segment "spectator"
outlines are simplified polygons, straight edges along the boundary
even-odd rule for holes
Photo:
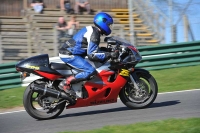
[[[70,19],[70,22],[69,20],[66,28],[67,30],[68,28],[68,34],[69,36],[73,36],[76,32],[76,31],[79,27],[79,23],[80,22],[76,21],[76,16],[72,15]]]
[[[58,39],[62,38],[63,37],[67,37],[67,31],[66,33],[67,28],[67,24],[65,20],[64,21],[64,17],[59,17],[58,22],[56,27],[59,32],[58,35]]]
[[[76,0],[75,3],[75,14],[78,14],[80,9],[86,9],[89,15],[90,13],[91,15],[90,5],[88,1],[89,0]]]
[[[65,22],[64,17],[60,17],[58,20],[57,26],[56,27],[59,32],[58,35],[58,42],[61,43],[61,39],[59,38],[65,37],[69,37],[69,38],[73,36],[76,32],[76,31],[79,27],[79,23],[80,22],[76,21],[76,16],[71,16],[70,21],[69,20],[67,24],[66,21]]]
[[[61,10],[66,10],[67,13],[71,13],[71,9],[72,11],[71,7],[70,0],[60,0],[60,6]]]
[[[41,13],[43,9],[43,0],[32,0],[31,7],[33,7],[34,11],[37,13]]]

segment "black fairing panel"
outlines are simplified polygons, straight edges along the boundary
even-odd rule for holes
[[[52,69],[59,70],[71,70],[72,68],[66,64],[55,63],[51,63],[50,65]]]
[[[22,71],[25,71],[29,73],[34,73],[35,70],[46,72],[50,73],[59,74],[59,73],[54,70],[50,68],[49,62],[49,58],[48,54],[41,54],[43,55],[39,55],[31,57],[21,61],[16,64],[16,68],[18,68]]]

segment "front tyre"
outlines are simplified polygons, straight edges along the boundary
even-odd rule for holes
[[[152,75],[149,72],[145,71],[141,71],[137,72],[137,70],[135,73],[138,79],[137,85],[139,86],[140,90],[141,91],[137,91],[137,90],[134,86],[134,84],[130,81],[128,81],[124,88],[120,91],[119,96],[122,102],[128,107],[132,109],[139,109],[147,107],[152,104],[155,100],[157,96],[158,91],[158,87],[156,81]]]
[[[52,104],[56,104],[62,101],[58,100],[60,99],[56,99],[51,97],[45,96],[36,92],[32,91],[30,86],[32,85],[30,84],[28,85],[24,93],[23,102],[25,109],[29,115],[36,119],[41,120],[51,119],[55,118],[61,114],[65,107],[66,103],[65,101],[55,107],[54,109],[48,108],[49,105],[49,108]],[[50,101],[52,102],[49,102]]]

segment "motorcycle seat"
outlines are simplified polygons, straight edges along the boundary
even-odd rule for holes
[[[72,68],[68,65],[67,64],[55,63],[51,62],[53,63],[50,63],[50,65],[51,69],[60,70],[71,70]]]

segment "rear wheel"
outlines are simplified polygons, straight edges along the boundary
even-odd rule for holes
[[[36,119],[42,120],[55,118],[61,114],[65,107],[66,103],[66,101],[62,100],[47,96],[45,96],[36,92],[32,91],[30,86],[31,86],[32,82],[26,89],[24,93],[23,102],[25,109],[29,115]]]
[[[140,89],[139,91],[135,88],[133,83],[131,81],[127,82],[127,83],[123,89],[120,92],[119,96],[122,102],[128,107],[134,109],[138,109],[147,107],[152,104],[155,100],[157,96],[158,89],[157,84],[153,76],[149,73],[141,71],[141,72],[136,73],[138,80],[137,84]]]

